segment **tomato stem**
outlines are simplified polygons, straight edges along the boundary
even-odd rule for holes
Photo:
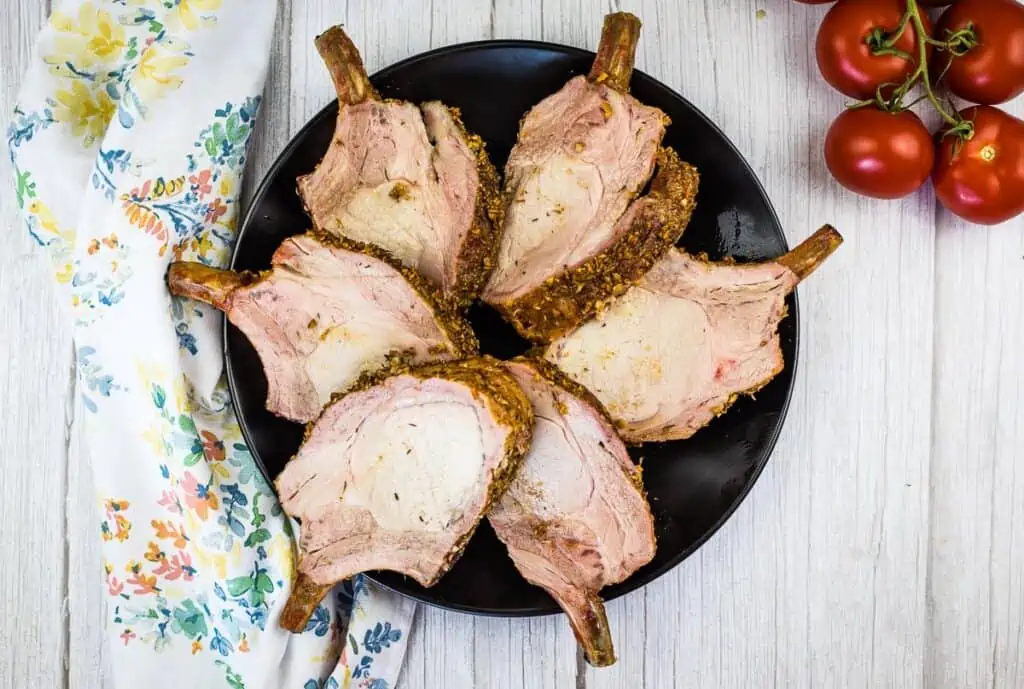
[[[918,67],[908,80],[912,83],[919,78],[928,99],[939,114],[949,125],[956,127],[961,121],[956,114],[950,114],[939,101],[934,92],[931,85],[928,67],[927,52],[928,45],[927,40],[928,34],[923,23],[918,5],[916,0],[907,0],[907,14],[914,26],[915,32],[918,38],[917,44],[918,52]]]
[[[938,42],[942,45],[942,49],[949,50],[951,56],[956,57],[962,56],[980,44],[974,26],[972,22],[968,22],[966,26],[954,32],[947,29],[947,34],[945,42]]]
[[[929,35],[922,18],[920,7],[917,0],[907,0],[907,9],[896,28],[890,31],[879,28],[873,29],[866,40],[873,54],[899,57],[916,64],[915,69],[902,84],[896,87],[888,98],[884,97],[882,85],[878,88],[874,100],[857,103],[852,107],[859,107],[871,103],[888,112],[898,112],[911,106],[903,105],[903,99],[916,84],[920,83],[924,91],[923,99],[927,99],[949,127],[943,135],[954,135],[962,139],[970,138],[974,126],[960,117],[955,108],[947,109],[940,101],[932,85],[928,62],[928,47],[932,46],[951,52],[950,60],[967,52],[978,44],[973,26],[969,25],[955,32],[949,32],[945,41],[936,40]],[[917,56],[913,56],[894,46],[904,34],[908,26],[912,26],[915,34]],[[945,74],[944,70],[939,81]]]
[[[890,48],[894,46],[896,42],[898,42],[904,33],[910,19],[910,12],[905,13],[894,31],[886,35],[883,47]]]

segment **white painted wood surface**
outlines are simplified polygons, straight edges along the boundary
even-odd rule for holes
[[[611,687],[801,688],[1013,689],[1024,685],[1024,525],[1024,368],[1024,219],[990,229],[970,227],[937,208],[929,189],[901,202],[879,203],[847,194],[829,179],[820,152],[824,130],[845,101],[817,78],[810,45],[823,9],[783,0],[645,0],[600,2],[589,0],[306,0],[282,5],[265,105],[246,188],[250,190],[291,135],[333,96],[311,38],[328,23],[345,22],[372,70],[434,46],[493,37],[536,38],[593,48],[604,12],[631,9],[645,20],[638,65],[682,93],[722,126],[752,164],[771,196],[793,243],[827,220],[843,230],[848,242],[822,272],[801,288],[802,350],[794,399],[779,447],[751,495],[725,527],[694,556],[657,582],[608,606],[621,661],[608,671],[585,668],[562,619],[496,620],[421,609],[400,686],[415,689]],[[19,225],[5,157],[0,199],[6,240],[0,261],[0,466],[0,687],[103,687],[102,599],[96,506],[86,457],[70,424],[75,415],[69,331],[42,262]],[[38,0],[6,0],[0,31],[0,104],[8,114],[32,43],[48,7]]]

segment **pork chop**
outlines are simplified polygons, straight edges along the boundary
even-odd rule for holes
[[[661,441],[687,438],[729,408],[740,394],[753,394],[781,371],[784,365],[777,328],[786,313],[785,298],[801,280],[814,271],[842,242],[841,236],[827,225],[792,251],[775,260],[757,263],[710,262],[674,248],[636,285],[602,315],[548,346],[543,356],[589,390],[606,405],[623,438],[629,442]]]
[[[313,172],[298,179],[298,190],[316,229],[380,247],[427,278],[446,296],[464,305],[477,296],[492,268],[496,239],[495,225],[500,226],[501,207],[497,174],[488,159],[482,139],[467,132],[457,110],[436,101],[419,105],[380,97],[370,83],[357,49],[341,28],[335,26],[316,38],[316,45],[334,81],[340,105],[334,137],[322,161]]]
[[[489,515],[489,520],[521,574],[530,582],[545,589],[565,611],[589,662],[597,667],[615,663],[614,647],[599,590],[608,585],[621,582],[654,557],[656,547],[652,514],[643,493],[639,469],[634,465],[601,404],[591,394],[546,362],[522,358],[505,364],[533,405],[535,424],[532,444],[515,479]]]
[[[300,632],[319,601],[334,583],[364,571],[387,569],[408,575],[424,586],[432,586],[456,561],[483,515],[505,490],[529,445],[533,422],[530,404],[514,380],[495,359],[483,358],[411,369],[375,383],[372,379],[327,407],[311,429],[296,456],[275,481],[284,511],[301,522],[300,560],[296,585],[282,615],[282,626]]]
[[[660,110],[641,103],[627,93],[641,22],[628,12],[607,15],[597,55],[589,76],[575,76],[561,90],[539,103],[525,115],[505,169],[505,218],[495,267],[482,298],[501,312],[526,339],[545,343],[576,327],[635,282],[680,238],[694,208],[698,179],[697,169],[680,161],[674,151],[659,148],[669,118]],[[647,196],[636,199],[650,179],[657,161],[658,173]]]
[[[273,255],[271,269],[259,276],[214,269],[198,263],[181,262],[170,265],[168,283],[171,293],[207,302],[225,312],[229,320],[246,335],[259,355],[268,383],[267,410],[300,423],[314,420],[333,394],[344,392],[363,374],[380,370],[398,358],[416,364],[474,356],[477,343],[468,325],[444,306],[434,290],[413,271],[393,263],[382,251],[311,232],[286,239]]]

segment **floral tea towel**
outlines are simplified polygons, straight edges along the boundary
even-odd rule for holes
[[[169,261],[182,259],[225,266],[235,237],[241,176],[265,78],[276,9],[275,0],[69,0],[59,4],[40,36],[7,137],[18,201],[31,236],[45,250],[73,321],[85,427],[103,518],[95,537],[102,543],[108,604],[106,621],[115,686],[316,689],[389,689],[396,685],[414,605],[359,578],[321,604],[303,635],[292,635],[278,628],[278,617],[289,591],[295,563],[293,533],[271,490],[255,467],[222,382],[221,316],[204,305],[169,297],[163,280]]]

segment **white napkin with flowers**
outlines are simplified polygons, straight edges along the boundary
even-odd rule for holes
[[[243,442],[222,377],[220,315],[206,306],[170,297],[163,282],[168,262],[178,258],[225,266],[233,244],[242,169],[265,78],[276,8],[275,0],[68,0],[43,29],[7,135],[19,203],[29,232],[51,259],[57,284],[71,306],[86,435],[103,516],[96,535],[102,545],[108,602],[106,624],[116,687],[189,687],[339,689],[388,689],[395,686],[413,614],[413,604],[360,578],[336,592],[318,608],[304,635],[290,635],[276,621],[289,591],[295,563],[295,543],[289,524]]]

